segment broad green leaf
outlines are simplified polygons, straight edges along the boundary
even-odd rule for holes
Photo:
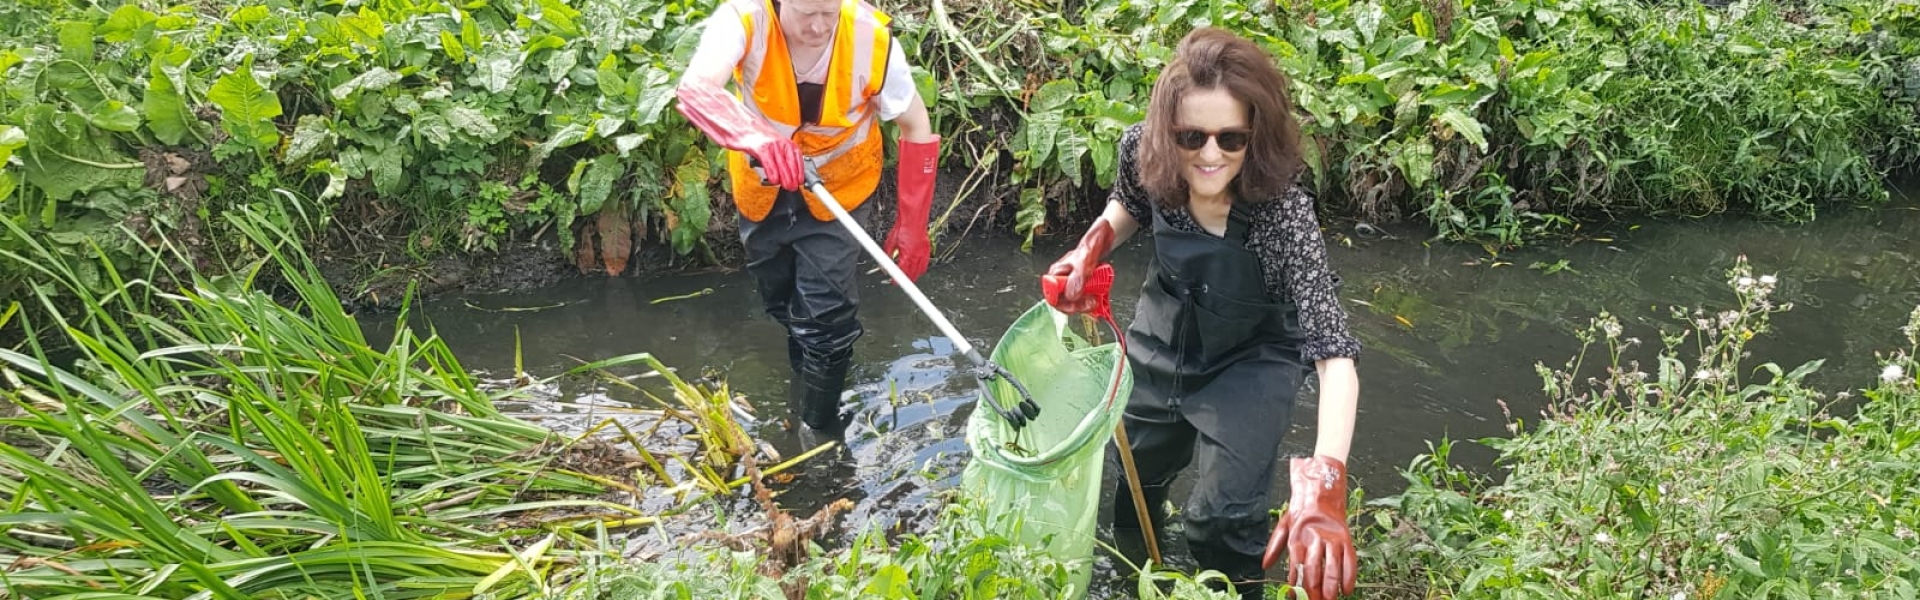
[[[1355,26],[1363,44],[1371,44],[1381,23],[1386,17],[1381,6],[1374,2],[1366,2],[1360,6],[1351,6],[1347,9],[1353,12]]]
[[[706,155],[700,152],[689,152],[686,161],[676,168],[674,177],[678,193],[673,203],[678,222],[671,232],[672,246],[677,254],[688,255],[701,240],[709,224],[711,208],[708,189],[706,183],[709,172]]]
[[[1025,139],[1030,163],[1035,168],[1041,168],[1050,158],[1061,129],[1059,116],[1056,112],[1029,116],[1024,126],[1026,133]]]
[[[625,120],[616,116],[608,115],[604,115],[594,121],[593,130],[591,136],[598,138],[608,138],[614,136],[625,124]]]
[[[117,100],[108,100],[92,107],[85,115],[90,123],[103,130],[123,133],[132,132],[139,128],[141,120],[137,111],[124,103]]]
[[[243,6],[235,11],[229,20],[233,25],[244,28],[263,21],[272,16],[267,7],[258,5]]]
[[[81,21],[65,21],[57,25],[57,34],[62,57],[85,64],[93,64],[95,49],[93,23]]]
[[[333,88],[330,93],[335,100],[344,100],[357,91],[376,91],[385,88],[401,80],[401,75],[385,68],[376,66],[364,71],[348,81]]]
[[[531,56],[543,50],[559,49],[565,47],[567,39],[554,35],[541,34],[532,36],[519,51],[526,56]]]
[[[1416,190],[1422,189],[1432,178],[1435,150],[1425,137],[1423,136],[1398,147],[1392,158],[1405,177],[1409,188]]]
[[[1627,67],[1628,63],[1628,57],[1624,50],[1617,48],[1609,48],[1601,53],[1600,59],[1600,63],[1604,66],[1610,69],[1622,69]]]
[[[460,41],[468,48],[476,50],[482,48],[485,41],[476,23],[471,17],[462,12],[461,27]]]
[[[930,110],[934,109],[938,95],[938,85],[934,73],[916,64],[912,69],[912,77],[917,91],[926,107]]]
[[[1436,34],[1435,30],[1424,11],[1419,11],[1412,14],[1412,23],[1416,34],[1423,38],[1430,39],[1434,39]]]
[[[326,117],[319,115],[304,115],[299,118],[282,160],[288,164],[298,164],[314,156],[322,148],[330,144],[334,136],[329,122]]]
[[[29,141],[28,135],[24,129],[12,125],[0,124],[0,167],[4,167],[15,150],[24,147]]]
[[[1067,79],[1049,81],[1041,86],[1036,92],[1030,102],[1028,109],[1030,113],[1041,113],[1059,110],[1070,104],[1078,93],[1078,86],[1073,80]]]
[[[608,53],[597,65],[596,85],[600,90],[602,95],[610,97],[618,97],[622,96],[627,84],[620,71],[619,66],[620,62],[615,53]]]
[[[197,124],[188,113],[187,105],[180,88],[181,83],[176,76],[182,69],[178,69],[179,65],[168,65],[164,56],[156,55],[150,63],[148,80],[142,102],[142,111],[150,129],[161,142],[172,145],[181,143]]]
[[[18,180],[8,167],[9,160],[14,151],[25,146],[28,140],[25,131],[15,126],[0,124],[0,201],[7,199],[18,185]]]
[[[1348,85],[1357,84],[1362,85],[1379,83],[1381,78],[1371,73],[1354,73],[1340,76],[1335,82],[1339,85]]]
[[[592,160],[586,170],[577,193],[579,197],[579,212],[584,215],[596,213],[611,193],[613,186],[624,173],[625,162],[611,156],[601,156]]]
[[[581,12],[569,6],[561,0],[539,0],[540,11],[539,16],[540,21],[550,26],[555,30],[569,37],[576,37],[580,35],[578,20]]]
[[[1070,129],[1063,129],[1056,145],[1057,165],[1061,172],[1076,184],[1080,181],[1081,170],[1080,165],[1081,158],[1087,153],[1087,143],[1082,133]]]
[[[577,123],[569,123],[556,132],[547,140],[535,146],[528,160],[528,166],[537,166],[549,155],[555,150],[573,145],[585,140],[587,135],[587,128]]]
[[[613,139],[615,147],[621,157],[626,157],[630,152],[644,143],[651,137],[646,133],[630,133],[618,136]]]
[[[378,13],[364,5],[358,13],[339,17],[339,21],[345,33],[350,37],[352,41],[368,47],[374,47],[378,46],[385,33],[385,22]]]
[[[1390,79],[1399,74],[1409,71],[1413,68],[1405,63],[1393,62],[1386,62],[1375,66],[1368,71],[1368,73],[1382,80]]]
[[[439,33],[439,39],[443,50],[454,63],[461,63],[466,61],[466,52],[463,46],[459,40],[453,33],[444,30]]]
[[[447,121],[455,130],[485,141],[492,141],[499,133],[499,129],[487,115],[481,111],[470,107],[456,106],[448,109],[446,115]]]
[[[887,564],[871,576],[861,595],[875,595],[885,598],[895,598],[906,597],[911,590],[910,584],[911,580],[905,568],[897,564]]]
[[[413,122],[413,129],[416,134],[424,138],[433,146],[439,148],[444,148],[452,143],[454,132],[441,114],[423,114]]]
[[[280,137],[272,121],[283,114],[278,97],[263,86],[256,78],[252,69],[253,57],[248,54],[237,68],[217,80],[209,93],[209,98],[222,112],[222,125],[231,136],[257,148],[269,148],[278,142]]]
[[[1473,143],[1483,152],[1487,150],[1488,144],[1483,132],[1481,123],[1457,108],[1450,108],[1440,113],[1437,117],[1441,122]]]
[[[1033,235],[1044,225],[1047,210],[1041,190],[1036,187],[1028,187],[1021,190],[1019,206],[1016,215],[1016,232],[1024,237],[1022,248],[1022,252],[1031,252]]]
[[[1511,39],[1503,36],[1498,40],[1499,51],[1501,55],[1508,63],[1512,63],[1516,60],[1517,54],[1515,47]]]
[[[123,43],[133,40],[138,31],[154,23],[156,19],[155,15],[131,3],[122,5],[113,12],[99,30],[100,37],[110,43]]]
[[[473,83],[492,93],[502,93],[512,88],[514,78],[518,76],[521,66],[519,53],[508,50],[499,49],[479,59]]]
[[[1114,143],[1096,143],[1091,146],[1090,155],[1094,163],[1096,182],[1100,187],[1110,187],[1113,183],[1116,175],[1115,164],[1117,151]]]
[[[639,104],[636,109],[635,120],[636,126],[643,127],[657,123],[667,107],[675,98],[673,85],[669,74],[663,70],[649,67],[640,77],[630,80],[630,86],[637,83],[639,87]]]
[[[14,66],[26,60],[18,53],[10,49],[5,51],[0,51],[0,82],[4,82],[6,73]]]
[[[362,159],[366,162],[369,178],[373,183],[377,191],[383,194],[390,194],[399,191],[403,173],[405,148],[397,146],[391,146],[372,153],[362,155]]]
[[[52,104],[40,104],[27,108],[24,129],[34,142],[24,150],[31,158],[22,157],[24,180],[59,202],[79,194],[101,189],[138,187],[143,180],[144,166],[120,153],[116,148],[112,137],[97,134],[80,114],[57,113]]]
[[[411,117],[418,117],[423,108],[418,97],[407,91],[401,91],[392,97],[390,101],[391,107],[396,111],[404,115]]]
[[[338,197],[343,194],[347,182],[350,178],[342,168],[331,161],[321,160],[313,163],[308,170],[309,173],[323,173],[327,175],[327,183],[318,197],[319,201]]]
[[[568,73],[578,64],[578,53],[572,48],[562,48],[555,51],[548,56],[546,63],[548,81],[557,84],[566,78]]]

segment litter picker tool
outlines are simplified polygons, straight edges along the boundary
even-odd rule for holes
[[[804,163],[804,184],[853,236],[868,254],[874,258],[898,286],[974,366],[968,371],[980,382],[980,400],[1015,429],[1020,429],[1039,415],[1040,409],[1025,386],[1002,367],[985,358],[931,302],[914,283],[846,211],[830,193],[821,179],[813,161],[807,158]],[[1001,378],[1017,391],[1021,399],[1014,408],[1007,407],[993,394],[988,381]]]

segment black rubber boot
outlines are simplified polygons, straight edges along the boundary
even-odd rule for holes
[[[1150,558],[1143,528],[1138,517],[1138,512],[1133,502],[1130,488],[1123,473],[1118,479],[1118,489],[1115,495],[1113,507],[1113,536],[1115,545],[1125,559],[1136,565],[1145,566],[1146,561]],[[1155,539],[1165,561],[1168,550],[1168,537],[1167,509],[1168,485],[1143,486],[1142,490],[1155,533]]]
[[[790,381],[797,384],[801,382],[801,377],[804,361],[804,350],[798,339],[791,335],[787,336],[787,346],[789,362],[791,373]]]
[[[1264,597],[1266,573],[1261,567],[1262,557],[1258,555],[1249,555],[1206,545],[1195,545],[1190,548],[1199,569],[1219,571],[1232,581],[1233,588],[1242,600],[1262,600]],[[1209,586],[1217,590],[1226,590],[1225,586],[1214,582],[1209,582]]]
[[[842,415],[841,399],[847,377],[852,365],[852,352],[848,350],[824,355],[808,354],[801,368],[801,381],[797,411],[802,422],[819,432],[831,435],[842,433],[849,420]]]

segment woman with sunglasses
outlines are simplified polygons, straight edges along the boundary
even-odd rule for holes
[[[1354,360],[1361,350],[1335,294],[1339,279],[1330,269],[1312,198],[1294,184],[1300,168],[1299,133],[1285,77],[1261,48],[1224,30],[1203,27],[1184,38],[1152,91],[1145,122],[1127,129],[1119,143],[1120,169],[1110,201],[1078,245],[1049,268],[1048,276],[1066,279],[1065,292],[1049,299],[1063,313],[1086,312],[1096,302],[1082,285],[1111,249],[1142,227],[1150,227],[1156,252],[1126,340],[1135,383],[1124,417],[1153,526],[1162,525],[1169,485],[1190,464],[1196,466],[1194,486],[1184,509],[1185,537],[1196,564],[1228,575],[1244,598],[1261,598],[1267,568],[1282,554],[1288,558],[1287,580],[1319,600],[1352,592],[1357,560],[1346,520],[1346,463],[1356,414],[1358,383]],[[1309,372],[1318,372],[1319,410],[1314,454],[1290,461],[1291,502],[1269,537],[1269,495],[1282,437],[1289,427],[1295,399]],[[1128,486],[1119,484],[1114,513],[1116,539],[1141,535]]]

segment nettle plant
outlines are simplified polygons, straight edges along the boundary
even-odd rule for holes
[[[1857,396],[1847,391],[1831,395],[1804,387],[1802,381],[1822,365],[1818,360],[1789,370],[1771,362],[1750,366],[1747,343],[1770,329],[1770,315],[1791,308],[1772,299],[1780,283],[1771,276],[1756,276],[1743,259],[1728,274],[1737,302],[1727,310],[1676,312],[1685,328],[1661,335],[1662,345],[1650,371],[1627,357],[1639,343],[1618,319],[1604,313],[1582,332],[1583,351],[1559,370],[1540,366],[1548,402],[1540,420],[1529,425],[1516,418],[1513,438],[1480,440],[1500,451],[1507,479],[1492,486],[1446,463],[1445,454],[1415,463],[1405,495],[1376,503],[1377,559],[1386,571],[1423,574],[1427,585],[1465,597],[1631,598],[1911,597],[1920,592],[1920,482],[1912,476],[1920,466],[1920,393],[1914,376],[1920,340],[1920,308],[1903,328],[1909,347],[1883,356],[1880,380]],[[1585,357],[1597,353],[1599,375],[1583,379]]]

